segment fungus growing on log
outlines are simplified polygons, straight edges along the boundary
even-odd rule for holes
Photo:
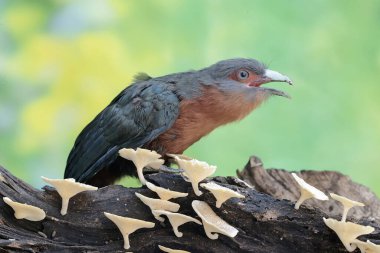
[[[184,172],[182,173],[186,180],[190,181],[192,185],[192,187],[196,195],[199,196],[203,193],[198,188],[199,181],[200,182],[209,176],[210,176],[215,172],[216,168],[216,166],[210,165],[208,163],[194,159],[188,160],[182,159],[177,156],[174,156],[174,157],[180,168],[184,170]]]
[[[202,220],[203,225],[205,233],[209,238],[214,240],[218,238],[218,233],[223,234],[230,237],[235,237],[239,231],[237,229],[230,225],[218,216],[217,215],[206,202],[202,201],[195,200],[191,203],[194,210]]]
[[[330,196],[334,199],[340,202],[343,206],[343,210],[342,217],[341,221],[346,221],[347,215],[350,208],[357,206],[361,206],[361,207],[365,206],[364,204],[360,202],[354,201],[345,197],[332,193],[330,193]]]
[[[183,233],[178,231],[178,227],[188,222],[194,222],[200,225],[202,225],[202,223],[198,220],[192,217],[178,213],[168,212],[170,211],[158,210],[153,210],[152,212],[156,218],[162,215],[163,215],[167,216],[170,223],[176,236],[178,237],[182,237],[183,235]]]
[[[228,188],[224,187],[212,182],[207,182],[209,183],[204,183],[200,184],[200,186],[208,190],[213,194],[216,199],[216,207],[219,208],[220,208],[223,203],[229,199],[234,197],[237,198],[245,198],[245,196]]]
[[[70,198],[81,192],[86,191],[93,191],[98,189],[97,187],[91,186],[86,184],[75,182],[75,180],[71,178],[67,179],[51,179],[44,177],[42,177],[43,180],[48,183],[54,186],[59,195],[61,196],[62,200],[61,215],[66,215]]]
[[[155,199],[147,197],[141,194],[136,192],[135,195],[146,205],[151,209],[152,213],[156,219],[162,222],[164,221],[164,218],[157,216],[153,213],[153,210],[163,210],[173,212],[178,212],[180,205],[176,203],[171,202],[166,200],[159,199]]]
[[[26,219],[32,221],[38,221],[42,220],[46,217],[46,213],[40,208],[34,206],[13,201],[9,198],[7,197],[3,197],[4,202],[10,206],[14,211],[15,212],[14,214],[15,218],[20,219]]]
[[[154,169],[158,169],[164,164],[164,160],[159,158],[162,156],[155,151],[153,151],[146,149],[138,148],[135,150],[130,148],[128,149],[124,148],[120,150],[119,151],[119,155],[124,158],[133,162],[136,167],[138,176],[141,183],[144,185],[146,184],[146,181],[143,174],[143,168],[148,166]]]
[[[174,191],[160,187],[157,186],[149,182],[146,182],[146,186],[151,190],[157,193],[158,196],[163,200],[169,200],[173,198],[185,197],[188,196],[188,193],[185,193]]]
[[[319,200],[328,200],[328,196],[326,195],[321,191],[305,182],[302,178],[298,177],[295,173],[291,173],[291,174],[294,178],[300,187],[299,187],[301,194],[299,199],[296,203],[295,205],[295,209],[299,209],[300,205],[305,201],[311,198],[315,198]]]
[[[363,235],[372,233],[374,230],[374,228],[370,226],[364,226],[350,222],[346,222],[338,221],[334,219],[330,218],[326,219],[327,218],[323,218],[324,223],[331,229],[335,231],[335,232],[338,236],[345,247],[349,252],[353,251],[357,248],[355,244],[351,245],[351,243],[354,243],[357,237]]]
[[[377,245],[373,243],[368,240],[365,242],[359,240],[355,240],[354,243],[359,249],[360,249],[361,253],[380,253],[380,245]]]
[[[179,250],[169,248],[159,245],[158,244],[159,249],[163,251],[163,252],[172,253],[190,253],[189,251]]]
[[[129,235],[139,229],[144,228],[152,228],[156,225],[154,223],[132,218],[119,216],[111,213],[104,212],[104,215],[114,223],[119,229],[123,237],[124,241],[124,246],[125,250],[130,248]]]
[[[174,158],[176,158],[176,157],[183,160],[190,160],[194,159],[186,155],[182,154],[166,154],[166,156]]]

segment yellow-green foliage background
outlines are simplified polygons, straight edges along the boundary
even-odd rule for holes
[[[263,61],[271,67],[292,77],[296,86],[290,87],[280,83],[270,85],[287,91],[294,99],[273,98],[244,120],[218,129],[188,150],[186,154],[219,166],[219,175],[234,175],[236,169],[243,167],[250,155],[255,154],[262,158],[266,166],[296,170],[304,169],[339,170],[380,193],[380,2],[375,0],[261,1],[220,1],[214,0],[116,1],[96,0],[64,1],[0,0],[0,163],[17,175],[36,186],[42,185],[38,176],[62,177],[66,158],[77,134],[120,91],[129,83],[136,72],[144,71],[154,76],[204,67],[219,60],[234,57],[252,57]]]

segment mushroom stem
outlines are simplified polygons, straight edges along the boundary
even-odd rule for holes
[[[123,235],[124,245],[124,249],[128,249],[130,248],[129,235],[130,234],[124,234],[123,232],[122,237]]]
[[[173,227],[174,234],[178,237],[182,237],[183,235],[183,233],[178,230],[178,227]]]
[[[143,169],[140,165],[138,168],[137,166],[137,171],[138,177],[142,185],[146,185],[146,181],[143,174]]]
[[[217,199],[216,202],[216,207],[218,208],[222,207],[221,206],[225,201],[221,199]]]
[[[350,208],[351,207],[344,206],[342,216],[341,221],[346,221],[347,215]]]
[[[202,191],[199,190],[199,188],[198,183],[200,182],[191,181],[192,187],[194,192],[197,196],[201,196],[203,194]]]
[[[210,239],[214,240],[218,239],[219,236],[218,233],[212,233],[211,231],[215,229],[207,223],[206,222],[202,222],[204,227],[204,230],[206,234]]]
[[[149,222],[142,220],[135,219],[127,217],[124,217],[105,212],[104,211],[104,215],[114,223],[119,229],[123,237],[124,241],[124,246],[125,250],[130,248],[129,235],[139,229],[144,228],[153,228],[155,225],[155,223]]]
[[[60,211],[61,215],[66,215],[67,213],[69,201],[69,198],[62,198],[62,202],[61,213]]]
[[[301,204],[305,201],[311,198],[312,198],[312,194],[309,193],[305,191],[301,191],[301,195],[299,199],[298,200],[295,205],[295,209],[297,209],[298,210]]]

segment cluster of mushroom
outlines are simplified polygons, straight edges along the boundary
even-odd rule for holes
[[[215,213],[207,203],[202,201],[195,200],[191,203],[194,210],[202,220],[202,222],[192,217],[179,213],[180,205],[169,201],[171,199],[188,196],[188,193],[178,192],[163,188],[146,181],[143,175],[143,167],[150,167],[158,170],[164,162],[164,161],[157,152],[139,148],[137,150],[129,149],[123,149],[119,151],[120,156],[133,161],[136,167],[140,181],[159,196],[159,200],[147,197],[139,193],[134,193],[143,203],[150,207],[152,213],[157,220],[164,222],[162,216],[166,216],[172,226],[174,233],[178,238],[184,236],[178,229],[178,227],[188,222],[193,222],[203,226],[206,234],[210,239],[217,239],[219,233],[232,237],[236,236],[238,230],[233,227],[219,217]],[[215,172],[217,166],[211,166],[204,162],[198,161],[194,159],[190,159],[182,155],[172,155],[182,170],[182,174],[185,180],[191,182],[194,192],[199,197],[202,193],[198,187],[199,183]],[[60,214],[66,216],[70,198],[83,191],[93,191],[99,188],[77,182],[73,179],[52,179],[41,177],[44,181],[54,186],[57,192],[61,197],[62,201]],[[130,249],[129,235],[139,229],[144,228],[153,228],[156,223],[116,215],[111,213],[103,212],[106,217],[116,224],[123,236],[125,249]],[[32,221],[38,221],[43,220],[46,216],[45,211],[38,207],[13,201],[8,197],[2,198],[14,211],[14,216],[18,219],[26,219]],[[244,196],[227,188],[221,186],[214,183],[205,183],[200,185],[213,193],[216,199],[216,205],[219,209],[225,201],[233,197],[244,198]],[[162,246],[158,246],[162,251],[169,252],[185,253],[186,251],[172,249]]]
[[[218,239],[218,233],[231,237],[235,237],[239,231],[218,216],[206,202],[198,200],[192,201],[192,206],[202,222],[192,217],[179,213],[180,205],[169,200],[182,197],[187,197],[188,193],[178,192],[163,188],[146,181],[143,175],[143,167],[150,167],[158,170],[164,162],[156,152],[138,148],[137,150],[129,149],[123,149],[119,151],[120,156],[133,161],[136,166],[140,181],[157,194],[159,199],[150,198],[139,193],[134,194],[150,208],[154,218],[163,223],[165,219],[161,216],[166,216],[173,229],[174,233],[177,237],[182,237],[183,233],[179,231],[178,227],[188,222],[193,222],[199,225],[203,225],[206,235],[211,239]],[[380,252],[380,246],[369,241],[365,242],[356,239],[362,235],[372,233],[375,229],[370,226],[364,226],[350,222],[346,222],[348,211],[354,206],[364,206],[364,203],[357,202],[330,192],[331,197],[343,204],[343,211],[341,221],[330,218],[323,218],[326,225],[336,233],[347,250],[352,253],[358,247],[362,253]],[[181,172],[184,179],[191,183],[194,193],[199,197],[202,193],[199,188],[199,183],[215,172],[216,167],[200,161],[179,155],[171,155],[179,166]],[[73,179],[50,179],[42,177],[44,181],[54,186],[62,199],[61,215],[66,215],[70,198],[83,191],[93,191],[99,188],[77,182]],[[130,249],[129,235],[139,229],[144,228],[153,228],[156,223],[120,216],[105,212],[106,217],[116,224],[123,236],[125,249]],[[20,219],[26,219],[32,221],[40,221],[46,217],[45,211],[38,207],[13,201],[8,197],[3,197],[4,202],[13,208],[15,218]],[[301,193],[299,199],[294,206],[297,210],[303,202],[311,198],[322,200],[329,200],[328,196],[321,191],[310,185],[294,173],[292,175],[299,185]],[[212,193],[216,200],[216,207],[220,208],[225,201],[233,197],[244,198],[244,196],[230,189],[211,182],[200,184],[201,187],[206,189]],[[158,247],[164,252],[187,252],[180,250],[175,250],[162,246]]]
[[[364,242],[357,239],[359,236],[372,233],[374,230],[374,228],[370,226],[365,226],[350,222],[346,222],[347,215],[349,210],[353,207],[358,206],[363,207],[364,204],[330,192],[330,197],[339,202],[343,205],[343,209],[341,221],[336,220],[331,218],[323,218],[325,224],[336,233],[347,250],[347,251],[352,252],[358,247],[362,253],[380,253],[380,246],[373,243],[368,240]],[[298,177],[294,172],[292,175],[297,182],[299,186],[301,192],[299,200],[295,203],[295,209],[298,209],[302,203],[306,200],[311,198],[315,198],[319,200],[329,200],[328,196],[321,191],[312,186],[305,182],[302,178]]]
[[[77,182],[73,179],[50,179],[43,177],[42,178],[44,181],[54,186],[62,199],[61,215],[66,215],[69,201],[69,199],[79,193],[85,191],[89,191],[96,190],[99,188]],[[20,219],[26,219],[32,221],[38,221],[42,220],[47,216],[44,210],[40,208],[35,206],[17,202],[13,201],[8,197],[3,197],[4,202],[10,206],[14,210],[14,214],[15,218]]]
[[[187,197],[187,193],[178,192],[163,188],[146,181],[143,175],[143,167],[149,167],[155,169],[159,169],[164,162],[156,152],[144,149],[138,148],[136,150],[130,149],[121,149],[119,152],[120,156],[131,161],[135,164],[141,183],[146,185],[149,190],[156,192],[160,199],[150,198],[139,193],[134,193],[138,198],[151,209],[153,216],[162,223],[165,219],[161,216],[166,216],[173,229],[174,233],[177,237],[182,237],[183,233],[178,230],[178,227],[188,222],[193,222],[199,225],[203,225],[206,235],[211,239],[218,239],[218,233],[231,237],[235,237],[239,231],[230,225],[218,216],[207,203],[203,201],[195,200],[191,203],[193,208],[200,218],[202,222],[192,217],[179,213],[180,205],[168,200],[181,197]],[[195,194],[199,197],[202,193],[199,189],[199,183],[211,175],[216,171],[216,167],[208,164],[204,162],[189,158],[182,155],[170,155],[178,165],[183,178],[191,184]],[[220,208],[223,203],[230,198],[235,197],[240,198],[244,198],[244,196],[232,190],[214,183],[204,183],[200,185],[211,192],[216,197],[216,207]],[[124,240],[129,240],[125,236]],[[169,249],[164,247],[159,249]],[[174,251],[177,252],[185,252],[183,251]]]

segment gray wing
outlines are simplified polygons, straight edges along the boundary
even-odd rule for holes
[[[85,127],[76,140],[73,148],[68,158],[64,178],[74,178],[81,182],[85,182],[90,179],[103,168],[115,161],[118,156],[118,151],[122,148],[135,148],[140,147],[151,141],[171,127],[177,118],[179,111],[179,99],[167,83],[156,81],[153,79],[148,81],[137,83],[128,87],[123,91],[89,124]]]

